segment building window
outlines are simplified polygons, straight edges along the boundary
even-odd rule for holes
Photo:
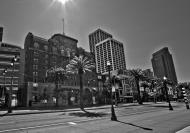
[[[45,60],[45,65],[48,65],[48,60]]]
[[[55,47],[52,48],[53,54],[57,54],[57,48]]]
[[[44,49],[47,53],[48,49],[48,46],[46,45],[44,45]]]
[[[36,76],[34,77],[38,76],[38,72],[33,72],[33,76]]]
[[[34,63],[38,63],[38,59],[36,58],[34,58]]]
[[[35,51],[34,52],[34,57],[38,57],[39,55],[39,53]]]
[[[33,65],[33,69],[36,70],[38,69],[38,65]]]
[[[45,57],[47,60],[49,56],[48,55],[47,53],[45,56]]]
[[[39,45],[36,41],[34,44],[34,48],[38,49],[39,47]]]
[[[37,83],[38,82],[36,76],[34,79],[34,83]]]

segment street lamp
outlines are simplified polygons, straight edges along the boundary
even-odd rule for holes
[[[100,75],[97,76],[98,82],[98,92],[99,94],[101,90],[100,89],[100,83],[102,79],[102,76]]]
[[[113,81],[112,92],[116,93],[115,94],[115,106],[117,106],[117,96],[116,91],[117,93],[116,89],[117,91],[119,87],[117,83],[116,85],[116,77],[115,74],[112,78],[114,79],[112,79]]]
[[[154,102],[156,103],[156,96],[157,92],[156,91],[155,86],[157,83],[154,79],[153,81],[152,79],[150,87],[151,85],[152,89],[152,90],[154,98]]]
[[[18,56],[14,56],[16,57],[13,57],[11,61],[12,71],[11,82],[11,86],[9,92],[9,98],[8,109],[8,113],[12,113],[12,105],[11,107],[12,103],[12,97],[13,83],[13,78],[14,68],[15,62],[19,61],[18,60]]]
[[[117,117],[116,117],[113,105],[112,91],[111,85],[111,81],[110,78],[111,80],[110,74],[110,70],[111,64],[108,60],[107,62],[107,64],[109,75],[109,86],[111,89],[111,120],[113,121],[117,121]]]
[[[7,69],[6,67],[3,71],[4,81],[4,86],[2,92],[2,98],[4,96],[4,92],[6,88],[5,85],[6,87],[6,77]]]
[[[186,109],[189,109],[189,105],[187,95],[186,90],[183,86],[182,90],[182,94],[184,98],[185,106],[186,104]]]
[[[56,102],[55,106],[58,107],[59,105],[58,106],[58,101],[59,95],[58,97],[59,85],[60,77],[61,75],[59,71],[55,71],[55,83],[56,87],[55,90],[56,88],[55,92]]]
[[[169,104],[169,110],[173,110],[173,108],[170,102],[169,96],[168,96],[167,83],[167,79],[164,75],[163,79],[164,79],[163,83],[166,95],[166,98]]]
[[[92,82],[96,82],[96,80],[95,79],[91,79],[87,81],[88,85],[91,95],[92,99],[92,103],[93,105],[96,104],[96,100],[95,96],[94,91],[97,91],[97,89],[92,87],[93,86],[89,83]],[[91,88],[90,89],[90,87],[91,87]]]

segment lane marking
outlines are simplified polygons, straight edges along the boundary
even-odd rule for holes
[[[67,123],[56,123],[58,124],[54,124],[44,125],[35,126],[31,127],[33,126],[24,128],[18,128],[5,130],[0,131],[0,133],[7,132],[15,131],[24,130],[32,129],[39,128],[47,127],[54,126],[63,125]]]
[[[70,118],[75,116],[70,116],[68,115],[67,117],[63,117],[59,118],[61,117],[55,118],[56,117],[50,118],[45,118],[39,119],[35,118],[31,118],[19,119],[19,122],[18,120],[16,121],[12,120],[12,122],[3,122],[5,123],[0,122],[0,125],[12,124],[16,123],[27,122],[32,122],[39,121],[48,120],[52,120],[56,119],[54,120],[65,119],[70,119]],[[29,121],[29,119],[30,119],[30,120]]]
[[[66,125],[70,124],[75,125],[78,123],[82,122],[93,121],[91,120],[80,120],[82,121],[68,122],[60,123],[52,124],[44,125],[34,126],[22,128],[9,129],[0,131],[0,133],[7,132],[17,131],[22,130],[26,130],[40,128],[49,127],[53,126]]]
[[[104,117],[102,118],[98,118],[90,120],[89,119],[85,120],[78,121],[72,122],[65,122],[53,124],[44,125],[34,126],[22,128],[9,129],[0,131],[0,133],[7,132],[15,131],[24,130],[32,129],[41,128],[55,126],[63,125],[67,125],[69,126],[68,124],[72,125],[73,124],[81,123],[82,122],[95,121],[104,119],[108,119],[108,117]],[[118,117],[125,116],[135,115],[138,114],[136,115],[140,114],[152,112],[155,112],[163,110],[164,109],[156,109],[154,110],[145,111],[141,112],[137,112],[129,114],[123,115],[118,115]]]
[[[77,125],[77,123],[73,122],[68,122],[68,124],[73,125]]]

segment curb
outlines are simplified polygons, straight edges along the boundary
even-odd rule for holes
[[[80,108],[75,108],[71,109],[64,109],[62,110],[58,109],[60,110],[55,110],[41,111],[37,111],[31,112],[33,111],[23,112],[19,112],[7,113],[7,112],[3,114],[0,114],[0,117],[5,116],[21,115],[35,114],[48,113],[52,113],[63,112],[76,111],[80,111]],[[101,107],[102,106],[98,107],[94,106],[96,107],[88,107],[84,109],[87,110],[92,110],[103,109],[110,108],[111,105],[108,105]],[[135,103],[133,104],[126,105],[128,104],[124,105],[126,104],[118,106],[118,108],[122,107],[137,106],[137,104]]]
[[[71,109],[65,109],[59,110],[61,109],[57,110],[53,110],[39,111],[41,110],[35,111],[33,112],[29,110],[28,112],[19,112],[7,113],[7,112],[3,114],[0,114],[0,117],[5,116],[21,115],[35,114],[50,113],[64,112],[75,111],[80,111],[80,108],[75,108]],[[137,104],[139,103],[134,103],[130,104],[120,104],[117,108],[125,107],[136,106],[143,106],[150,105],[153,103],[145,103],[142,105]],[[110,108],[111,105],[103,105],[105,106],[100,107],[102,106],[97,107],[99,106],[90,107],[84,108],[87,110],[92,110],[103,109]],[[158,104],[165,104],[165,102],[161,103],[155,103]]]

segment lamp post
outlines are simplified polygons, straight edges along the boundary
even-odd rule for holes
[[[111,89],[111,120],[113,121],[117,121],[117,117],[116,117],[113,105],[112,91],[111,85],[111,81],[110,78],[111,80],[110,74],[110,70],[111,64],[108,60],[107,62],[107,64],[109,75],[109,86]]]
[[[6,67],[3,71],[4,81],[4,86],[2,92],[2,96],[3,98],[4,94],[6,87],[5,88],[6,84],[6,77],[7,69]]]
[[[18,60],[18,57],[16,56],[14,57],[13,57],[11,61],[12,71],[11,82],[11,86],[9,90],[9,98],[8,109],[8,113],[12,113],[12,105],[11,107],[12,103],[12,97],[13,83],[13,78],[14,68],[15,62],[19,61]]]
[[[184,98],[185,106],[186,104],[186,109],[190,109],[189,106],[187,95],[186,90],[183,86],[182,91],[182,93]]]
[[[156,103],[156,92],[157,94],[155,87],[155,86],[157,82],[154,80],[152,80],[151,83],[152,87],[152,91],[154,95],[154,103]]]
[[[118,91],[116,91],[118,88],[116,82],[116,76],[113,76],[113,84],[112,88],[113,88],[112,92],[114,92],[115,96],[115,106],[119,105],[117,103],[117,96],[116,92]]]
[[[167,79],[164,75],[163,79],[164,79],[163,83],[166,95],[166,98],[169,104],[169,110],[173,110],[173,108],[170,102],[169,96],[168,96],[167,83]]]
[[[99,94],[101,90],[100,89],[100,83],[102,79],[102,76],[100,75],[97,76],[98,80],[98,92]]]
[[[94,79],[90,79],[92,80],[88,80],[88,83],[87,81],[89,89],[91,94],[92,100],[92,105],[96,104],[96,100],[95,95],[93,91],[95,90],[96,92],[96,89],[93,89],[91,84],[89,83],[92,82],[96,82],[96,80]],[[91,87],[91,88],[90,89],[90,87]]]
[[[58,107],[59,106],[58,102],[59,96],[58,97],[59,86],[60,72],[59,71],[55,71],[55,86],[56,84],[55,92],[56,102],[55,106]]]

